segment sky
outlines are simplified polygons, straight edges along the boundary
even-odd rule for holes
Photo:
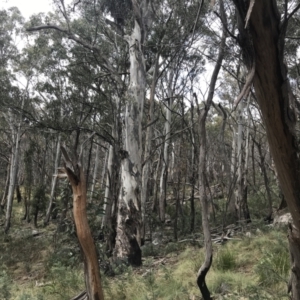
[[[14,6],[18,7],[21,12],[22,15],[28,20],[31,15],[34,14],[42,12],[46,12],[51,11],[52,0],[0,0],[0,8],[2,9],[6,9],[10,7]]]

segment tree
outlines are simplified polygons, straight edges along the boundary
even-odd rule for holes
[[[290,247],[292,268],[290,286],[293,299],[300,299],[300,205],[299,198],[300,190],[299,175],[300,170],[299,147],[295,130],[296,119],[290,106],[292,95],[286,67],[284,60],[284,53],[285,39],[290,19],[296,14],[300,7],[297,3],[288,10],[288,1],[284,2],[283,19],[278,10],[279,1],[272,0],[262,1],[248,1],[245,7],[244,1],[233,0],[237,11],[239,36],[238,41],[242,49],[244,62],[250,72],[244,90],[249,90],[252,80],[266,129],[271,152],[273,157],[281,187],[293,219],[293,225],[290,225],[288,238]]]
[[[213,256],[212,249],[212,244],[209,221],[208,216],[209,216],[207,195],[206,191],[207,181],[206,167],[207,155],[206,126],[206,119],[212,103],[218,76],[225,53],[225,48],[227,35],[226,28],[226,23],[225,23],[222,30],[222,36],[218,56],[211,78],[207,99],[204,104],[204,106],[200,111],[199,103],[197,103],[198,113],[199,118],[198,122],[199,132],[199,142],[200,146],[199,151],[199,193],[202,210],[202,224],[204,236],[205,254],[205,259],[198,272],[197,277],[197,283],[204,299],[207,300],[212,299],[206,284],[205,279],[212,263]],[[225,12],[223,0],[220,0],[220,15],[225,22]],[[197,101],[197,97],[195,94],[196,99]]]
[[[73,210],[75,226],[78,239],[82,252],[84,263],[85,282],[88,299],[93,300],[103,300],[104,298],[101,282],[99,266],[97,256],[96,249],[88,222],[86,211],[87,199],[87,195],[86,178],[83,170],[82,161],[82,148],[77,163],[72,163],[64,147],[61,148],[61,149],[65,159],[65,172],[71,184],[73,192]]]

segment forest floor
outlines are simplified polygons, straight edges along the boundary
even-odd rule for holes
[[[0,299],[31,300],[68,300],[84,290],[83,272],[79,249],[71,227],[67,230],[68,234],[56,232],[57,225],[51,225],[37,229],[33,228],[31,224],[21,221],[22,227],[15,225],[8,235],[0,234]],[[287,285],[289,274],[289,254],[285,228],[276,228],[262,224],[258,226],[252,226],[233,236],[231,240],[222,245],[214,243],[214,258],[212,267],[207,277],[208,286],[215,299],[288,299],[287,292]],[[118,300],[124,299],[133,300],[167,299],[172,300],[191,300],[201,299],[199,290],[196,284],[196,274],[204,259],[201,237],[189,235],[182,238],[177,242],[170,241],[156,245],[150,244],[143,246],[143,267],[135,268],[118,264],[103,267],[102,281],[105,293],[105,299]],[[100,253],[102,245],[97,241],[97,246]]]

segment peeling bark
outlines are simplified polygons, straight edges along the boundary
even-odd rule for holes
[[[124,132],[123,136],[124,140],[123,147],[120,151],[121,161],[121,183],[118,201],[117,227],[116,234],[116,242],[113,256],[117,259],[127,259],[128,263],[135,265],[141,265],[141,252],[140,248],[141,244],[142,212],[141,214],[141,190],[142,182],[141,178],[142,172],[141,166],[142,144],[142,123],[143,111],[146,87],[146,82],[145,59],[143,50],[146,33],[146,23],[148,15],[148,8],[149,2],[145,0],[140,1],[133,1],[134,20],[134,27],[131,35],[126,37],[129,47],[130,69],[130,81],[126,102],[124,121]]]
[[[64,148],[61,148],[66,161],[65,167],[65,171],[71,184],[73,192],[73,213],[77,237],[82,251],[84,262],[84,270],[86,290],[89,300],[103,300],[104,298],[100,277],[100,270],[95,246],[88,222],[86,210],[87,200],[86,178],[84,172],[83,167],[78,163],[73,166],[69,159]]]

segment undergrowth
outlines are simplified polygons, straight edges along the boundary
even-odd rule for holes
[[[0,299],[28,300],[69,299],[84,290],[83,268],[79,248],[75,239],[65,233],[58,237],[54,233],[54,228],[50,226],[42,229],[43,233],[40,237],[33,237],[29,227],[20,232],[13,232],[8,236],[2,236],[0,242],[1,251],[0,256]],[[214,257],[212,267],[207,276],[207,284],[215,299],[288,299],[287,292],[287,285],[290,270],[289,255],[285,229],[277,229],[261,226],[259,230],[253,229],[249,238],[242,234],[234,237],[224,245],[214,245]],[[116,276],[101,275],[106,299],[117,300],[157,300],[162,299],[177,300],[201,299],[199,290],[196,284],[196,275],[204,259],[204,253],[201,246],[202,242],[196,243],[188,240],[157,245],[148,244],[143,248],[143,265],[140,269],[124,265],[112,274]]]

